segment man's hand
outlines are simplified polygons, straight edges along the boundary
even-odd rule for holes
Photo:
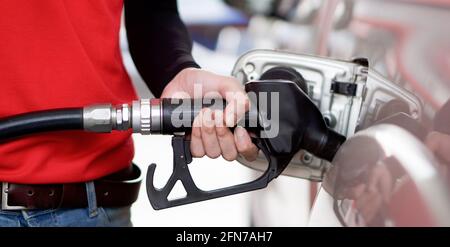
[[[250,102],[242,87],[237,80],[231,77],[221,76],[200,69],[188,68],[181,71],[165,88],[162,94],[161,98],[170,98],[175,97],[181,93],[188,94],[190,97],[199,96],[203,97],[205,94],[216,93],[226,100],[228,103],[224,111],[213,111],[207,108],[203,109],[194,121],[191,136],[191,144],[190,148],[191,152],[194,157],[202,157],[206,155],[211,158],[216,158],[222,155],[224,159],[231,161],[236,159],[238,154],[240,154],[249,161],[255,160],[258,153],[257,147],[253,144],[249,135],[245,129],[241,127],[235,128],[234,135],[228,127],[235,126],[239,119],[248,111]],[[201,95],[193,91],[200,87],[195,85],[201,85]]]

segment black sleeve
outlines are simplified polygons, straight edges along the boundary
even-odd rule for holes
[[[186,28],[179,15],[176,0],[125,0],[125,22],[130,53],[138,71],[156,98],[160,96],[164,88],[173,77],[184,68],[193,67],[199,67],[191,55],[192,45],[192,41]]]

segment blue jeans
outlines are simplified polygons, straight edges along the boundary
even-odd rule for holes
[[[0,227],[99,227],[125,227],[132,226],[130,218],[130,207],[114,208],[109,208],[97,207],[94,184],[93,182],[86,183],[86,187],[88,198],[88,207],[84,208],[64,209],[66,208],[41,210],[30,210],[12,211],[0,210]]]

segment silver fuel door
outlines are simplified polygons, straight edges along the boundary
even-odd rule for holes
[[[393,101],[401,102],[402,108],[411,118],[420,121],[422,117],[422,104],[416,96],[384,78],[378,73],[370,69],[366,59],[356,59],[352,61],[346,61],[308,55],[269,50],[253,50],[239,57],[231,74],[243,84],[248,81],[259,79],[264,72],[274,67],[280,66],[293,68],[303,76],[307,83],[308,94],[311,99],[319,108],[330,128],[345,136],[350,137],[357,131],[368,127],[380,120],[383,106]],[[320,182],[331,163],[320,159],[301,149],[296,155],[282,174],[307,179]],[[257,170],[265,170],[267,166],[266,158],[260,153],[257,161],[249,162],[239,156],[238,161],[244,165]]]

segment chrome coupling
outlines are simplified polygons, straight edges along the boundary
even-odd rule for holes
[[[110,104],[105,104],[88,106],[83,109],[83,118],[84,128],[86,131],[102,133],[108,133],[114,130],[125,131],[132,128],[134,133],[138,133],[146,135],[153,133],[161,133],[162,119],[162,108],[160,99],[142,99],[131,102],[131,108],[129,104],[123,104],[115,107]]]
[[[113,127],[113,119],[112,117],[113,113],[113,109],[111,104],[103,104],[101,105],[95,105],[84,107],[83,112],[83,124],[84,130],[92,132],[107,133],[112,131]]]
[[[118,130],[123,131],[128,130],[131,126],[131,112],[128,104],[123,104],[114,108],[111,104],[103,104],[99,105],[94,105],[83,108],[83,118],[84,130],[92,132],[103,133],[108,133],[114,130]]]

